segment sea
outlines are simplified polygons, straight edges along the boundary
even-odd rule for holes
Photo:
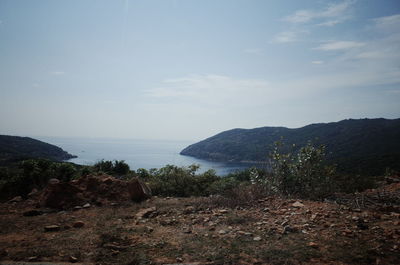
[[[179,166],[188,166],[194,164],[200,165],[199,174],[207,170],[211,169],[215,170],[217,175],[224,176],[232,172],[243,170],[254,165],[245,163],[231,163],[207,161],[188,156],[180,155],[180,151],[194,142],[188,141],[154,140],[124,139],[100,138],[76,138],[46,137],[34,137],[37,139],[57,146],[71,154],[79,157],[67,161],[83,165],[92,165],[101,160],[123,160],[129,165],[131,169],[136,170],[139,168],[150,169],[163,167],[169,164]]]

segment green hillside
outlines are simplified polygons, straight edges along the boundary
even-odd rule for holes
[[[338,164],[338,168],[348,172],[359,173],[381,174],[387,167],[400,171],[400,119],[389,120],[385,119],[350,119],[337,122],[314,124],[299,128],[293,129],[282,127],[264,127],[252,129],[235,129],[226,131],[189,146],[182,150],[181,154],[203,159],[217,161],[243,162],[248,161],[266,161],[274,143],[282,139],[288,145],[296,144],[297,149],[311,141],[316,144],[324,144],[326,148],[328,161]]]
[[[58,147],[38,140],[27,137],[0,135],[0,165],[8,163],[13,161],[17,161],[29,158],[44,158],[56,161],[61,161],[76,157],[70,154]]]

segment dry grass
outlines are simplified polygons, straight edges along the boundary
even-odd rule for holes
[[[386,214],[381,218],[381,213],[372,211],[360,212],[342,208],[335,204],[307,201],[301,201],[305,206],[301,208],[292,207],[293,201],[275,197],[261,198],[255,195],[250,203],[241,206],[218,201],[222,198],[154,198],[140,204],[131,203],[117,206],[94,207],[77,211],[55,212],[33,217],[22,217],[22,212],[32,206],[22,204],[16,205],[0,204],[0,255],[3,248],[8,254],[0,256],[0,260],[15,260],[26,261],[29,257],[36,256],[40,261],[66,262],[73,256],[85,264],[165,264],[179,262],[212,262],[212,264],[367,264],[379,262],[383,264],[395,264],[400,262],[400,255],[397,247],[400,236],[398,226],[400,218],[396,215]],[[154,217],[140,220],[135,217],[138,209],[156,207],[157,213]],[[366,219],[369,228],[365,230],[358,230],[356,218]],[[62,228],[55,232],[44,232],[43,227],[54,223]],[[86,224],[81,228],[74,228],[73,223],[79,220]],[[289,233],[284,230],[286,224],[292,228]],[[316,247],[309,246],[309,242],[314,242]],[[260,237],[261,241],[255,241],[253,237]],[[350,229],[350,234],[343,233]],[[234,205],[231,209],[225,206]]]

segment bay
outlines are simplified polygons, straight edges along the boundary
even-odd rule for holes
[[[60,147],[64,150],[79,157],[72,159],[68,161],[78,164],[85,165],[92,165],[101,160],[123,160],[133,169],[143,168],[148,169],[165,167],[167,164],[179,166],[188,166],[192,164],[199,164],[200,168],[199,172],[203,172],[207,170],[212,169],[216,171],[217,175],[223,176],[235,171],[246,169],[252,164],[215,162],[198,159],[192,157],[180,155],[179,152],[187,146],[194,142],[187,141],[153,140],[127,139],[99,138],[86,138],[34,137],[40,140]]]

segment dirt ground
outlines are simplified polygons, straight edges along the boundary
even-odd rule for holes
[[[160,198],[154,197],[144,202],[102,206],[87,205],[83,208],[66,211],[36,208],[33,201],[10,202],[0,204],[0,264],[11,264],[10,262],[32,262],[32,264],[45,264],[42,262],[94,264],[274,264],[400,264],[400,215],[398,206],[384,207],[385,205],[357,208],[351,204],[345,205],[332,202],[321,202],[283,199],[278,197],[267,197],[245,206],[229,208],[225,200],[219,197],[199,198]]]

